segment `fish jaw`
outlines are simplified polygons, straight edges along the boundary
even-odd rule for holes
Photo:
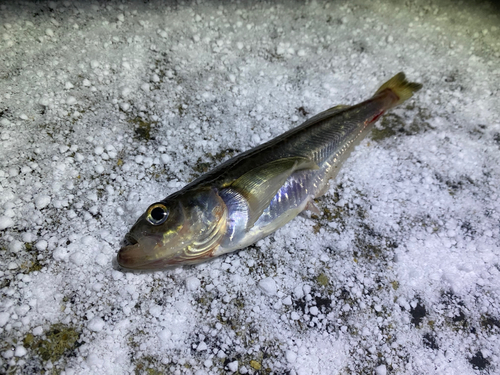
[[[224,233],[224,231],[214,235],[207,241],[200,243],[193,241],[193,243],[187,246],[183,243],[178,246],[174,246],[170,243],[168,248],[160,244],[155,247],[142,246],[141,243],[123,246],[118,252],[117,257],[118,264],[123,268],[131,270],[143,270],[152,271],[166,269],[176,266],[191,265],[198,264],[207,261],[215,256],[215,250],[219,248],[219,243]]]
[[[160,257],[157,249],[161,247],[162,243],[160,238],[150,237],[146,238],[142,238],[140,242],[134,239],[130,232],[126,237],[124,246],[121,247],[117,255],[117,261],[120,266],[127,269],[136,270],[143,270],[158,269],[167,267],[165,260]],[[151,251],[151,249],[156,249],[156,251]]]
[[[144,256],[144,252],[139,244],[123,246],[119,251],[117,255],[117,261],[120,266],[124,268],[133,270],[150,269],[150,266],[156,262],[146,261]]]

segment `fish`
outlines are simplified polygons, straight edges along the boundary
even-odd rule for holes
[[[354,105],[338,105],[316,115],[294,128],[265,143],[231,158],[164,199],[149,206],[126,234],[117,256],[117,263],[125,269],[154,271],[172,267],[197,264],[249,246],[285,225],[305,209],[319,215],[319,210],[314,203],[315,199],[325,194],[329,189],[329,181],[336,177],[342,164],[354,148],[368,133],[378,119],[389,110],[405,101],[422,88],[421,84],[407,81],[404,73],[400,72],[383,84],[370,99]]]

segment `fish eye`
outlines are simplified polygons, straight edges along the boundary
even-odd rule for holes
[[[149,207],[148,211],[147,212],[147,221],[153,225],[160,225],[164,223],[167,219],[168,217],[168,209],[164,204],[160,203],[156,203]]]

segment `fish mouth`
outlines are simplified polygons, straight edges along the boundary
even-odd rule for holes
[[[117,256],[117,261],[120,266],[127,269],[136,270],[143,270],[152,269],[151,265],[156,261],[149,261],[145,258],[144,253],[138,242],[134,244],[127,244],[119,249]],[[126,243],[128,241],[123,241]]]
[[[124,241],[123,240],[124,247],[132,245],[135,245],[139,242],[129,233],[128,232],[125,236]]]
[[[120,266],[124,268],[131,269],[141,269],[149,263],[145,258],[145,255],[137,239],[129,233],[127,233],[122,241],[122,245],[117,255],[117,261]]]
[[[142,239],[140,242],[130,234],[126,234],[121,247],[117,255],[117,263],[123,268],[133,270],[156,270],[169,267],[170,263],[164,259],[160,258],[151,258],[151,250],[147,251],[146,249],[155,247],[158,243],[159,239],[155,239],[151,237],[147,239]]]
[[[121,248],[118,253],[117,257],[117,261],[119,265],[123,268],[131,270],[149,270],[159,268],[154,266],[154,263],[158,263],[158,261],[154,262],[149,262],[145,261],[141,262],[138,258],[134,256],[132,251],[127,248]]]

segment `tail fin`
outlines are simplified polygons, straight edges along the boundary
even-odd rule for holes
[[[399,98],[391,107],[391,108],[396,106],[402,103],[411,97],[416,92],[422,88],[422,84],[407,81],[404,73],[400,72],[390,79],[380,87],[374,95],[375,96],[387,89],[389,89]]]

